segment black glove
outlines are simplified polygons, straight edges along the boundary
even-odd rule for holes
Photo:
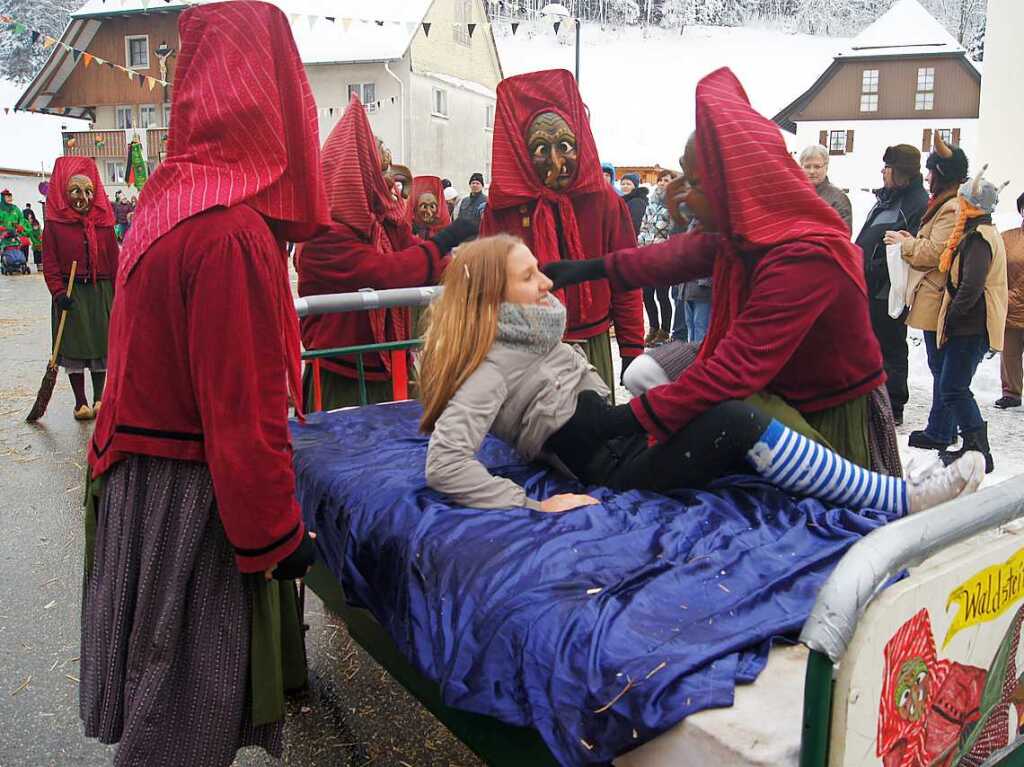
[[[446,254],[465,241],[476,236],[479,232],[479,222],[465,219],[459,219],[429,239],[436,244],[442,255]]]
[[[568,285],[573,285],[583,282],[606,278],[607,274],[604,258],[597,258],[577,261],[570,261],[564,260],[550,263],[543,266],[541,271],[554,282],[552,290],[559,290]]]
[[[297,549],[280,561],[272,574],[275,580],[293,580],[304,577],[316,559],[316,548],[314,543],[307,533],[303,535],[302,540]]]
[[[66,293],[61,293],[54,297],[54,303],[59,311],[70,311],[74,303],[74,299],[68,297]]]
[[[630,436],[643,433],[644,429],[635,416],[630,405],[625,404],[611,407],[605,415],[602,430],[607,438]]]

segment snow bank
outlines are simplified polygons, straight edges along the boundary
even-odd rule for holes
[[[685,140],[695,125],[695,87],[702,77],[721,66],[729,66],[743,83],[754,107],[770,118],[809,87],[830,64],[836,52],[846,47],[850,41],[750,28],[688,27],[683,35],[669,30],[630,28],[608,31],[583,23],[580,86],[591,113],[592,126],[603,160],[619,165],[655,165],[676,168]],[[550,24],[523,25],[513,37],[502,24],[494,26],[505,76],[552,68],[574,69],[573,33],[568,24],[557,39]]]

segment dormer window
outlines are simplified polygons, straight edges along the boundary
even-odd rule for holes
[[[878,112],[879,84],[879,70],[864,70],[862,74],[862,87],[860,105],[860,112]]]
[[[918,69],[918,75],[917,90],[915,98],[915,110],[920,111],[929,111],[934,109],[934,93],[935,71],[934,67],[923,67]]]

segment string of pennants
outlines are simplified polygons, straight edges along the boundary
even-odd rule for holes
[[[56,38],[33,28],[9,16],[0,15],[0,31],[5,31],[16,36],[25,36],[30,37],[32,43],[41,45],[44,50],[57,46],[70,53],[75,63],[82,62],[85,69],[89,68],[92,64],[96,64],[98,68],[104,66],[124,73],[130,81],[137,83],[141,87],[148,87],[151,92],[159,85],[165,87],[170,84],[161,79],[140,73],[100,57],[88,51],[71,46]],[[65,110],[63,114],[69,114],[71,110]]]

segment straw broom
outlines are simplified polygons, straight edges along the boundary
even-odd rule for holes
[[[26,419],[27,422],[32,423],[36,421],[44,415],[54,391],[58,373],[57,359],[60,348],[63,333],[68,313],[67,309],[62,311],[52,353],[42,380],[35,402]],[[77,267],[77,261],[73,261],[70,273],[66,296],[71,299]]]

